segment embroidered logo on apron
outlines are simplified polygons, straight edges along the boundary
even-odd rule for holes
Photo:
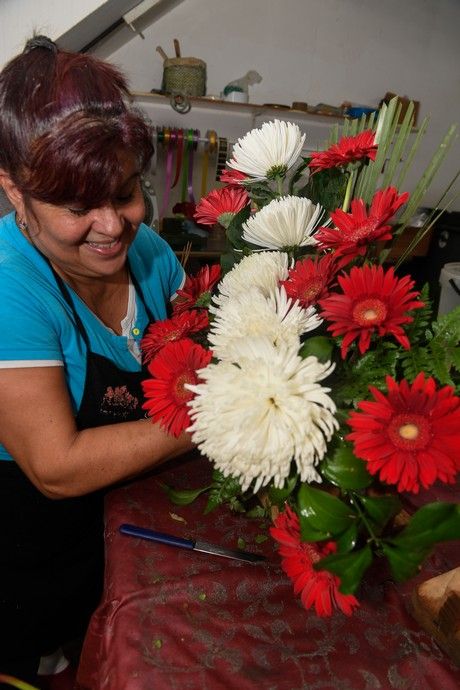
[[[139,403],[138,398],[129,392],[126,385],[117,387],[108,386],[102,399],[100,407],[100,412],[104,415],[109,415],[120,419],[124,419],[128,416],[138,407]]]

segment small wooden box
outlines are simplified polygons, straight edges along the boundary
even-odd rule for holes
[[[381,102],[382,103],[387,103],[395,97],[399,97],[398,98],[402,105],[399,120],[400,125],[403,121],[408,107],[411,101],[412,100],[406,97],[402,97],[397,94],[391,92],[387,92]],[[413,100],[414,110],[413,115],[414,119],[413,126],[416,126],[418,118],[419,112],[420,102]]]

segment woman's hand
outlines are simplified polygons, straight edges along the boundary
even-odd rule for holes
[[[31,481],[42,493],[51,498],[63,498],[82,495],[144,472],[161,462],[181,454],[193,448],[190,436],[185,432],[177,439],[169,435],[148,419],[104,426],[78,431],[76,426],[62,367],[32,367],[26,368],[0,369],[0,440]]]

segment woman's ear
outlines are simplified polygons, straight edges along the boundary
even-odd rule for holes
[[[0,185],[3,189],[10,202],[14,207],[20,219],[24,217],[25,210],[24,197],[22,193],[18,188],[11,178],[9,174],[0,168]]]

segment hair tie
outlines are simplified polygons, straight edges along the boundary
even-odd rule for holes
[[[40,48],[48,50],[54,54],[58,53],[58,48],[56,44],[48,37],[43,35],[36,35],[27,41],[23,52],[28,53],[35,49]]]

